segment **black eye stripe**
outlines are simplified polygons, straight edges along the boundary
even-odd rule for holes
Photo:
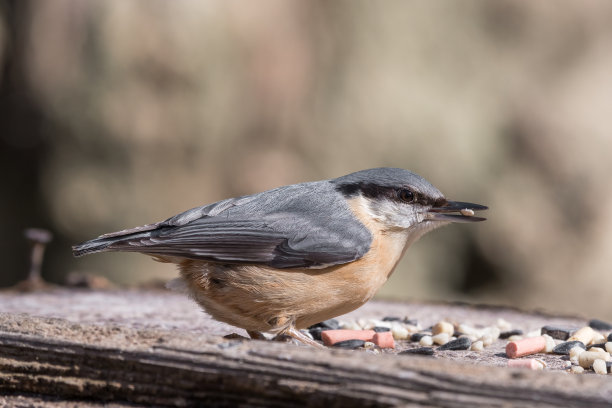
[[[385,198],[403,203],[417,203],[423,205],[431,205],[435,200],[413,190],[407,187],[401,188],[387,186],[383,186],[367,183],[351,183],[337,186],[338,191],[342,192],[347,197],[353,197],[358,194],[361,194],[365,197],[375,199]],[[413,197],[409,200],[402,198],[403,190],[412,193]]]

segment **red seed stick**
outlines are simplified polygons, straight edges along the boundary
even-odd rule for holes
[[[341,329],[339,330],[326,330],[321,332],[321,337],[323,341],[326,346],[330,346],[336,343],[341,341],[357,339],[371,342],[376,332],[372,330],[349,330]]]
[[[506,349],[506,355],[510,358],[515,358],[545,351],[546,347],[546,339],[542,335],[537,337],[527,338],[520,340],[512,341],[507,344]]]

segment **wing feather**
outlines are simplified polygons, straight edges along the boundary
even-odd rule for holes
[[[371,234],[352,214],[345,201],[334,191],[325,191],[326,201],[317,199],[317,194],[321,195],[321,190],[330,188],[318,182],[285,187],[251,196],[240,197],[189,210],[162,222],[104,235],[73,248],[75,255],[106,251],[123,251],[172,256],[226,263],[258,264],[281,268],[297,268],[318,267],[346,263],[358,259],[368,251],[371,241]]]

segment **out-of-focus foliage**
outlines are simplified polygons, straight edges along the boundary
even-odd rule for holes
[[[453,199],[480,202],[491,206],[486,224],[453,226],[430,234],[412,248],[380,295],[404,298],[476,300],[612,316],[606,307],[612,275],[612,214],[607,203],[612,199],[612,134],[612,3],[605,1],[344,1],[213,1],[57,0],[6,2],[21,11],[17,29],[5,6],[0,43],[19,46],[19,51],[5,47],[5,54],[18,59],[20,70],[1,81],[21,79],[20,87],[41,117],[44,153],[36,157],[38,185],[32,186],[46,221],[64,245],[50,246],[50,252],[63,253],[47,266],[54,279],[74,270],[105,274],[122,283],[174,275],[172,268],[135,255],[111,254],[71,260],[66,243],[84,240],[106,232],[161,220],[182,210],[216,200],[301,181],[335,177],[359,169],[381,166],[405,167],[423,175]],[[31,205],[12,207],[12,234],[2,233],[1,240],[21,239],[20,230],[32,221]],[[24,150],[19,137],[38,140],[15,126],[0,135],[6,151]],[[3,192],[2,202],[25,200],[21,196]],[[1,254],[8,266],[17,253]]]

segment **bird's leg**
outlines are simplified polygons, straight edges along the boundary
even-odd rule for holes
[[[251,339],[256,340],[267,340],[265,336],[260,332],[259,331],[247,330],[247,334],[249,335]]]
[[[282,336],[288,336],[301,342],[307,345],[313,346],[313,347],[321,349],[326,349],[326,347],[315,341],[298,330],[294,326],[289,326],[277,335],[277,337]]]

